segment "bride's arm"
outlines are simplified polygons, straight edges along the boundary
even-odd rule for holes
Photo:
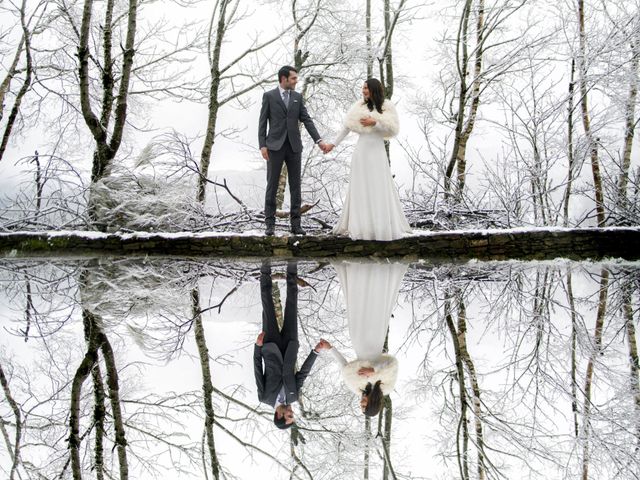
[[[344,126],[337,136],[333,142],[331,142],[334,146],[334,147],[340,144],[348,134],[349,134],[350,130],[348,127]]]
[[[340,352],[334,347],[333,347],[329,349],[329,352],[340,365],[343,366],[347,364],[346,360]]]

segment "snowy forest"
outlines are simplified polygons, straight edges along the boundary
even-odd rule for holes
[[[622,262],[594,264],[568,262],[435,265],[424,263],[399,265],[404,275],[388,330],[386,348],[398,358],[399,377],[378,418],[361,415],[354,394],[343,386],[336,362],[322,353],[304,386],[295,427],[282,433],[273,426],[273,411],[257,401],[251,355],[260,320],[259,267],[255,262],[137,260],[36,262],[23,259],[0,264],[0,280],[3,335],[0,341],[0,378],[2,382],[0,470],[5,478],[249,479],[264,476],[271,479],[636,479],[640,474],[640,405],[637,344],[638,266]],[[343,294],[334,271],[342,263],[298,262],[298,311],[301,351],[308,351],[322,336],[349,357],[353,356]],[[274,298],[280,316],[285,305],[284,262],[273,262]],[[398,268],[398,264],[383,262],[377,269]],[[96,368],[88,368],[92,355],[98,359]]]
[[[277,86],[277,68],[288,63],[299,70],[299,90],[321,134],[329,140],[339,128],[346,108],[359,96],[363,80],[377,76],[400,111],[401,134],[389,143],[389,157],[405,213],[413,228],[446,229],[465,227],[606,226],[637,225],[640,179],[638,147],[634,136],[637,126],[640,6],[636,0],[478,0],[450,1],[392,0],[340,1],[330,0],[108,1],[26,0],[1,3],[0,166],[0,228],[4,231],[29,230],[176,231],[249,231],[261,227],[265,168],[257,143],[258,110],[262,92]],[[305,228],[320,234],[336,222],[344,193],[352,141],[324,156],[304,131],[302,190]],[[280,215],[287,217],[286,169],[282,172],[278,201]]]
[[[640,0],[0,0],[0,477],[12,480],[256,480],[640,480],[640,366],[637,337],[640,299],[640,150],[635,134],[639,124]],[[278,86],[278,69],[292,65],[300,76],[294,94],[303,101],[324,143],[333,144],[368,78],[380,79],[386,101],[396,106],[401,132],[390,140],[379,134],[378,156],[407,221],[399,239],[368,239],[336,233],[358,148],[353,132],[328,152],[301,127],[302,234],[294,229],[287,168],[272,178],[278,233],[268,232],[265,196],[268,168],[259,146],[259,119],[264,95]]]

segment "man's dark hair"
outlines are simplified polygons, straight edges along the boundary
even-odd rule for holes
[[[298,72],[294,67],[286,65],[286,66],[281,67],[278,72],[278,82],[282,82],[281,81],[283,77],[287,79],[290,75],[291,70],[292,71],[298,73]]]
[[[369,99],[366,101],[369,111],[373,111],[374,107],[379,113],[383,113],[382,109],[382,105],[385,99],[384,94],[384,90],[383,86],[379,80],[374,78],[370,78],[365,81],[367,85],[369,92]]]
[[[373,387],[370,382],[368,383],[363,393],[368,397],[368,401],[364,411],[365,416],[369,417],[373,417],[379,414],[381,410],[383,405],[384,395],[381,388],[381,382],[377,381]]]
[[[278,428],[283,430],[286,429],[290,428],[293,424],[295,422],[293,422],[289,424],[286,423],[286,418],[283,414],[282,417],[278,418],[277,413],[278,412],[274,412],[274,423]]]

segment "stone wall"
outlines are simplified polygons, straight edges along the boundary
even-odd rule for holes
[[[115,255],[136,255],[241,257],[264,256],[306,257],[365,256],[429,258],[445,260],[465,260],[473,258],[486,260],[523,259],[550,259],[560,257],[574,259],[622,258],[631,260],[640,259],[640,228],[566,229],[550,229],[429,232],[388,242],[369,241],[330,236],[284,237],[271,237],[242,235],[231,236],[183,233],[173,234],[150,234],[146,233],[108,234],[93,232],[21,232],[0,234],[0,253],[3,257],[22,256]]]

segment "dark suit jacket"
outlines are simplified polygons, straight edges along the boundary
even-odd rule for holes
[[[270,150],[280,150],[287,136],[294,153],[302,152],[302,146],[299,123],[302,122],[315,143],[320,140],[320,136],[304,105],[301,93],[291,90],[288,110],[277,87],[275,89],[265,92],[263,96],[259,122],[258,135],[260,148],[266,147]],[[269,127],[267,133],[267,122]]]
[[[265,343],[262,347],[254,345],[254,369],[259,401],[269,405],[274,406],[281,388],[284,384],[287,404],[296,403],[300,394],[300,390],[316,359],[317,354],[311,351],[298,372],[294,372],[299,345],[297,341],[291,340],[288,345],[283,359],[282,354],[275,343]]]

